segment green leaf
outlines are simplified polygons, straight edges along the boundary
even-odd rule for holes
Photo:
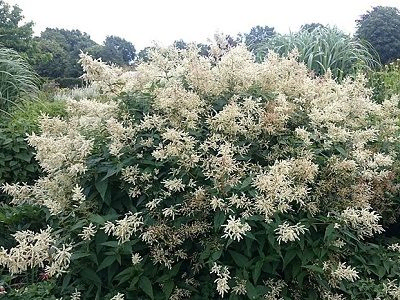
[[[102,262],[99,267],[98,266],[97,272],[109,266],[116,261],[116,257],[114,256],[107,256]]]
[[[117,248],[119,245],[117,241],[109,241],[101,243],[101,245],[107,246],[115,248]]]
[[[153,292],[152,284],[149,278],[145,276],[142,276],[139,281],[139,287],[152,299],[154,299]]]
[[[211,257],[212,261],[216,261],[220,258],[222,254],[222,250],[218,250],[220,251],[217,251],[213,253],[212,253]]]
[[[173,290],[174,286],[174,282],[171,280],[172,281],[165,282],[163,285],[163,290],[165,295],[165,299],[169,299],[170,296]]]
[[[325,273],[324,272],[322,268],[315,265],[309,265],[305,266],[302,266],[305,268],[321,274]]]
[[[247,280],[246,284],[247,296],[251,299],[258,299],[259,295],[259,294],[256,287],[248,280]]]
[[[107,191],[108,185],[108,181],[106,178],[105,180],[97,181],[95,184],[95,186],[100,195],[103,200],[105,200],[105,196]]]
[[[64,291],[66,289],[70,282],[71,278],[71,274],[66,274],[68,275],[64,276],[62,284],[62,291]]]
[[[347,156],[347,154],[345,150],[341,147],[340,146],[336,146],[335,148],[338,152],[344,156]]]
[[[91,253],[83,252],[76,251],[78,252],[74,252],[71,256],[71,261],[76,260],[80,258],[87,257],[91,255]]]
[[[334,224],[331,224],[326,227],[324,238],[324,241],[329,241],[333,239],[331,238],[334,231]]]
[[[117,174],[120,170],[121,172],[121,167],[119,166],[114,166],[116,167],[111,167],[113,168],[108,169],[107,174],[100,180],[103,181],[108,178],[114,175],[115,174]]]
[[[178,263],[168,272],[168,274],[170,277],[171,278],[177,275],[183,262],[182,261]]]
[[[23,153],[19,153],[15,155],[15,157],[27,162],[30,162],[32,157],[32,154],[31,153],[21,152]]]
[[[243,181],[241,185],[241,190],[242,190],[250,185],[252,181],[252,177],[250,177],[252,176],[248,177],[244,180]]]
[[[115,276],[115,279],[119,281],[118,285],[119,284],[120,285],[125,282],[132,278],[132,275],[134,271],[134,268],[132,267],[128,267],[121,272]]]
[[[246,268],[249,262],[248,258],[241,254],[232,250],[229,250],[229,252],[238,267],[239,266],[241,268]]]
[[[292,249],[288,251],[285,254],[283,261],[283,269],[285,269],[288,264],[294,259],[297,253],[297,249]]]
[[[215,213],[214,218],[214,228],[217,232],[219,230],[221,226],[225,221],[225,213],[219,211]]]
[[[81,229],[86,223],[86,220],[81,220],[79,221],[69,229],[72,231],[73,231],[77,229]]]
[[[253,280],[256,284],[260,276],[261,272],[264,262],[262,261],[258,261],[255,265],[253,272]]]
[[[86,280],[86,281],[94,283],[97,286],[101,286],[101,280],[100,278],[94,270],[88,268],[84,268],[80,273],[82,279]]]

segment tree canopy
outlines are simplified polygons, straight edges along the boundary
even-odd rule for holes
[[[124,65],[128,65],[132,63],[136,56],[136,49],[132,43],[120,37],[111,35],[113,36],[107,36],[102,47],[100,47],[100,52],[97,54],[101,57],[103,61],[116,64],[121,66]]]
[[[394,7],[390,7],[376,6],[372,10],[361,16],[359,20],[356,20],[357,26],[356,36],[361,39],[367,41],[372,45],[379,55],[382,63],[387,63],[399,58],[400,58],[400,11]]]
[[[63,77],[78,77],[82,75],[82,69],[78,63],[80,50],[84,51],[89,48],[95,46],[96,44],[87,33],[82,32],[78,30],[70,30],[54,28],[46,28],[46,30],[42,32],[38,40],[40,50],[45,53],[49,53],[51,55],[51,59],[42,61],[36,66],[36,68],[40,75],[52,78]]]
[[[244,35],[245,37],[245,41],[246,45],[252,49],[258,48],[260,45],[270,38],[275,35],[275,31],[273,27],[264,26],[264,27],[260,26],[256,26],[252,28],[251,28],[250,32]]]
[[[21,23],[24,18],[22,14],[22,9],[16,5],[12,7],[8,4],[1,0],[0,1],[0,42],[4,47],[11,48],[20,53],[25,53],[29,51],[32,46],[31,41],[32,43],[33,30],[32,28],[34,24],[33,22],[28,22],[22,25]]]

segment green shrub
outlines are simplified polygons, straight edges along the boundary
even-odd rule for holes
[[[52,293],[55,287],[55,282],[46,281],[44,282],[37,283],[25,286],[21,289],[11,289],[11,293],[6,295],[6,299],[11,300],[27,300],[25,299],[34,300],[55,300],[57,299]]]
[[[36,101],[25,100],[17,107],[9,108],[9,116],[3,116],[0,127],[0,184],[10,184],[18,182],[24,182],[28,184],[32,184],[39,178],[42,173],[38,162],[34,157],[34,148],[28,145],[26,138],[27,133],[39,132],[39,127],[38,120],[41,114],[47,114],[51,116],[61,115],[65,115],[65,104],[61,102],[47,101],[42,100],[42,94],[40,94]],[[0,191],[0,247],[11,247],[15,245],[15,240],[10,236],[17,231],[29,228],[33,230],[38,230],[44,226],[46,216],[45,212],[38,207],[30,205],[24,205],[17,207],[10,206],[10,197]],[[30,286],[32,287],[7,295],[8,299],[51,299],[46,297],[47,293],[42,293],[43,289],[38,286]],[[24,286],[26,282],[20,283],[18,278],[12,282],[8,282],[13,286]],[[3,281],[0,274],[0,286]]]
[[[395,94],[400,95],[400,59],[394,62],[384,66],[380,71],[373,72],[369,72],[368,77],[368,84],[373,90],[373,96],[374,100],[380,103],[385,99],[389,98]]]
[[[400,267],[399,240],[383,236],[384,228],[398,219],[398,166],[395,162],[398,151],[398,98],[392,98],[379,104],[373,102],[364,78],[346,79],[340,84],[328,77],[312,78],[305,65],[298,63],[296,57],[281,58],[272,53],[264,63],[255,63],[252,55],[242,45],[227,51],[213,47],[213,58],[201,57],[196,50],[158,49],[150,55],[150,61],[139,65],[135,73],[124,72],[82,55],[86,79],[102,93],[100,98],[66,99],[67,113],[63,118],[43,117],[40,121],[40,134],[28,136],[29,144],[35,148],[44,174],[32,184],[3,185],[3,190],[11,196],[15,205],[38,205],[47,215],[47,228],[16,231],[14,246],[0,250],[0,265],[4,267],[3,282],[35,282],[26,280],[30,273],[44,274],[56,282],[52,295],[88,299],[233,299],[395,299],[399,289]],[[24,260],[16,265],[17,253],[24,253]]]
[[[34,158],[34,149],[27,144],[26,137],[27,133],[39,132],[39,125],[38,120],[42,114],[46,114],[50,116],[60,116],[65,115],[65,103],[59,101],[48,102],[39,100],[37,101],[23,101],[18,108],[11,109],[11,115],[3,120],[0,129],[0,184],[21,182],[32,183],[39,175],[39,164]]]

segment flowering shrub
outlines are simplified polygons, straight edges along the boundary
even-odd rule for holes
[[[54,294],[65,299],[322,299],[399,299],[400,256],[397,242],[382,235],[386,227],[398,219],[397,153],[398,149],[398,97],[394,96],[378,104],[372,101],[363,77],[337,83],[328,76],[313,79],[305,66],[297,62],[295,53],[284,59],[272,53],[263,63],[257,63],[243,45],[230,49],[213,47],[211,57],[200,56],[197,49],[155,49],[148,62],[140,64],[134,73],[111,67],[82,54],[81,59],[87,81],[91,83],[91,93],[79,99],[66,99],[68,115],[62,118],[42,117],[41,133],[28,135],[28,141],[36,150],[36,157],[46,174],[33,184],[5,184],[2,189],[12,196],[14,205],[29,204],[38,205],[48,213],[48,228],[38,232],[23,230],[14,233],[18,246],[0,251],[0,265],[16,276],[34,268],[44,273],[46,280],[59,280],[59,285],[54,287]]]

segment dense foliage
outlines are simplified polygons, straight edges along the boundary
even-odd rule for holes
[[[42,52],[50,54],[52,58],[39,62],[35,67],[36,69],[41,76],[52,78],[63,77],[72,77],[76,78],[82,75],[82,69],[78,62],[80,51],[87,51],[87,49],[96,45],[95,41],[92,41],[89,35],[78,30],[71,30],[47,28],[42,32],[38,41]]]
[[[97,57],[102,58],[103,61],[121,66],[128,65],[132,64],[136,56],[136,51],[134,46],[129,42],[119,37],[115,36],[107,36],[104,42],[104,46],[101,48],[100,53],[97,54]]]
[[[275,35],[276,35],[276,33],[273,27],[264,26],[264,27],[260,26],[256,26],[251,28],[250,32],[244,35],[244,41],[248,48],[255,53],[259,53],[260,51],[268,40]]]
[[[386,64],[400,58],[400,13],[398,9],[394,7],[387,7],[377,6],[363,15],[361,17],[357,22],[357,27],[356,36],[361,39],[367,41],[372,45],[379,55],[382,63]]]
[[[91,88],[64,95],[68,113],[63,117],[43,116],[40,122],[41,133],[27,136],[44,173],[34,184],[6,184],[1,188],[11,196],[13,205],[35,205],[47,214],[46,225],[18,230],[12,236],[16,243],[0,250],[0,264],[3,269],[2,278],[8,297],[35,297],[38,288],[49,296],[76,299],[215,299],[223,297],[234,299],[394,299],[399,295],[400,258],[399,240],[382,235],[388,225],[398,220],[398,167],[396,162],[398,150],[398,97],[394,96],[378,104],[373,102],[364,77],[346,79],[340,84],[328,77],[314,78],[294,54],[282,58],[271,52],[263,63],[256,63],[252,54],[243,46],[228,48],[221,41],[211,47],[209,57],[201,56],[197,48],[189,47],[186,51],[173,48],[151,50],[148,62],[140,64],[135,72],[126,72],[83,55],[81,61]]]
[[[24,24],[20,24],[23,19],[22,10],[17,6],[9,7],[11,6],[2,0],[0,2],[0,44],[5,47],[13,49],[18,52],[26,55],[30,52],[32,45],[33,26],[33,22],[29,22]]]
[[[377,102],[381,102],[385,99],[389,98],[393,95],[400,94],[400,59],[389,64],[385,65],[379,70],[373,72],[369,72],[368,77],[369,85],[373,90],[373,97]]]

